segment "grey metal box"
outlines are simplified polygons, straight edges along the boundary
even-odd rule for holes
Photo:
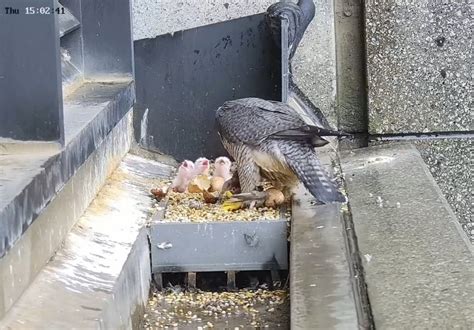
[[[165,222],[155,221],[151,226],[150,232],[151,242],[152,273],[173,272],[227,271],[264,270],[288,270],[288,248],[287,233],[288,223],[286,219],[276,220],[248,221],[222,222],[196,223]]]

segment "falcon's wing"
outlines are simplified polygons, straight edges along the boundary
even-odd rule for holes
[[[230,142],[236,143],[240,142],[252,145],[257,145],[269,137],[280,132],[288,130],[296,130],[300,127],[305,126],[304,121],[287,105],[283,103],[266,101],[265,100],[249,98],[225,102],[217,111],[216,118],[219,128],[220,133]]]
[[[220,132],[229,142],[236,143],[240,142],[252,145],[257,145],[269,138],[275,139],[298,140],[310,140],[317,136],[335,136],[346,135],[342,133],[306,124],[296,111],[286,104],[281,102],[264,100],[256,98],[248,98],[225,102],[223,106],[218,109],[216,115],[216,119],[218,123]]]

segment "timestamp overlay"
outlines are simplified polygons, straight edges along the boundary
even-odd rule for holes
[[[66,12],[65,8],[59,4],[59,2],[48,0],[50,1],[39,1],[37,0],[23,1],[2,1],[0,4],[0,16],[8,16],[49,15],[58,15],[65,14]]]

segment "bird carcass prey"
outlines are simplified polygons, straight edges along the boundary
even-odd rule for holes
[[[345,202],[346,198],[337,188],[335,184],[328,176],[317,157],[314,147],[329,143],[320,136],[342,136],[346,134],[306,124],[298,114],[288,105],[284,103],[254,98],[246,98],[225,102],[216,112],[217,127],[224,146],[237,163],[237,170],[242,193],[248,193],[257,190],[262,180],[261,175],[271,182],[275,188],[283,190],[288,193],[295,187],[299,179],[315,198],[322,203]]]

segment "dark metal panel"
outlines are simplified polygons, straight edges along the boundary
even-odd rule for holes
[[[189,223],[153,223],[151,227],[151,242],[152,272],[224,271],[255,270],[271,270],[288,269],[287,220],[267,220],[269,221]]]
[[[63,137],[63,126],[61,76],[59,53],[58,23],[56,14],[33,14],[27,15],[25,8],[33,6],[37,8],[44,7],[54,8],[55,0],[38,0],[34,1],[16,0],[4,0],[0,9],[0,125],[0,137],[4,137],[21,140],[61,141]],[[18,14],[7,14],[6,6],[18,10]]]
[[[221,145],[215,126],[215,110],[227,100],[253,96],[276,100],[281,100],[281,69],[280,50],[274,43],[262,14],[247,17],[160,36],[153,39],[137,40],[134,44],[137,97],[134,123],[136,138],[145,148],[156,149],[178,159],[193,158],[200,156],[215,157],[226,153]]]
[[[103,0],[99,1],[95,0],[81,0],[82,26],[84,49],[84,73],[87,78],[101,77],[113,75],[133,75],[133,59],[131,35],[131,17],[130,4],[129,0]]]

